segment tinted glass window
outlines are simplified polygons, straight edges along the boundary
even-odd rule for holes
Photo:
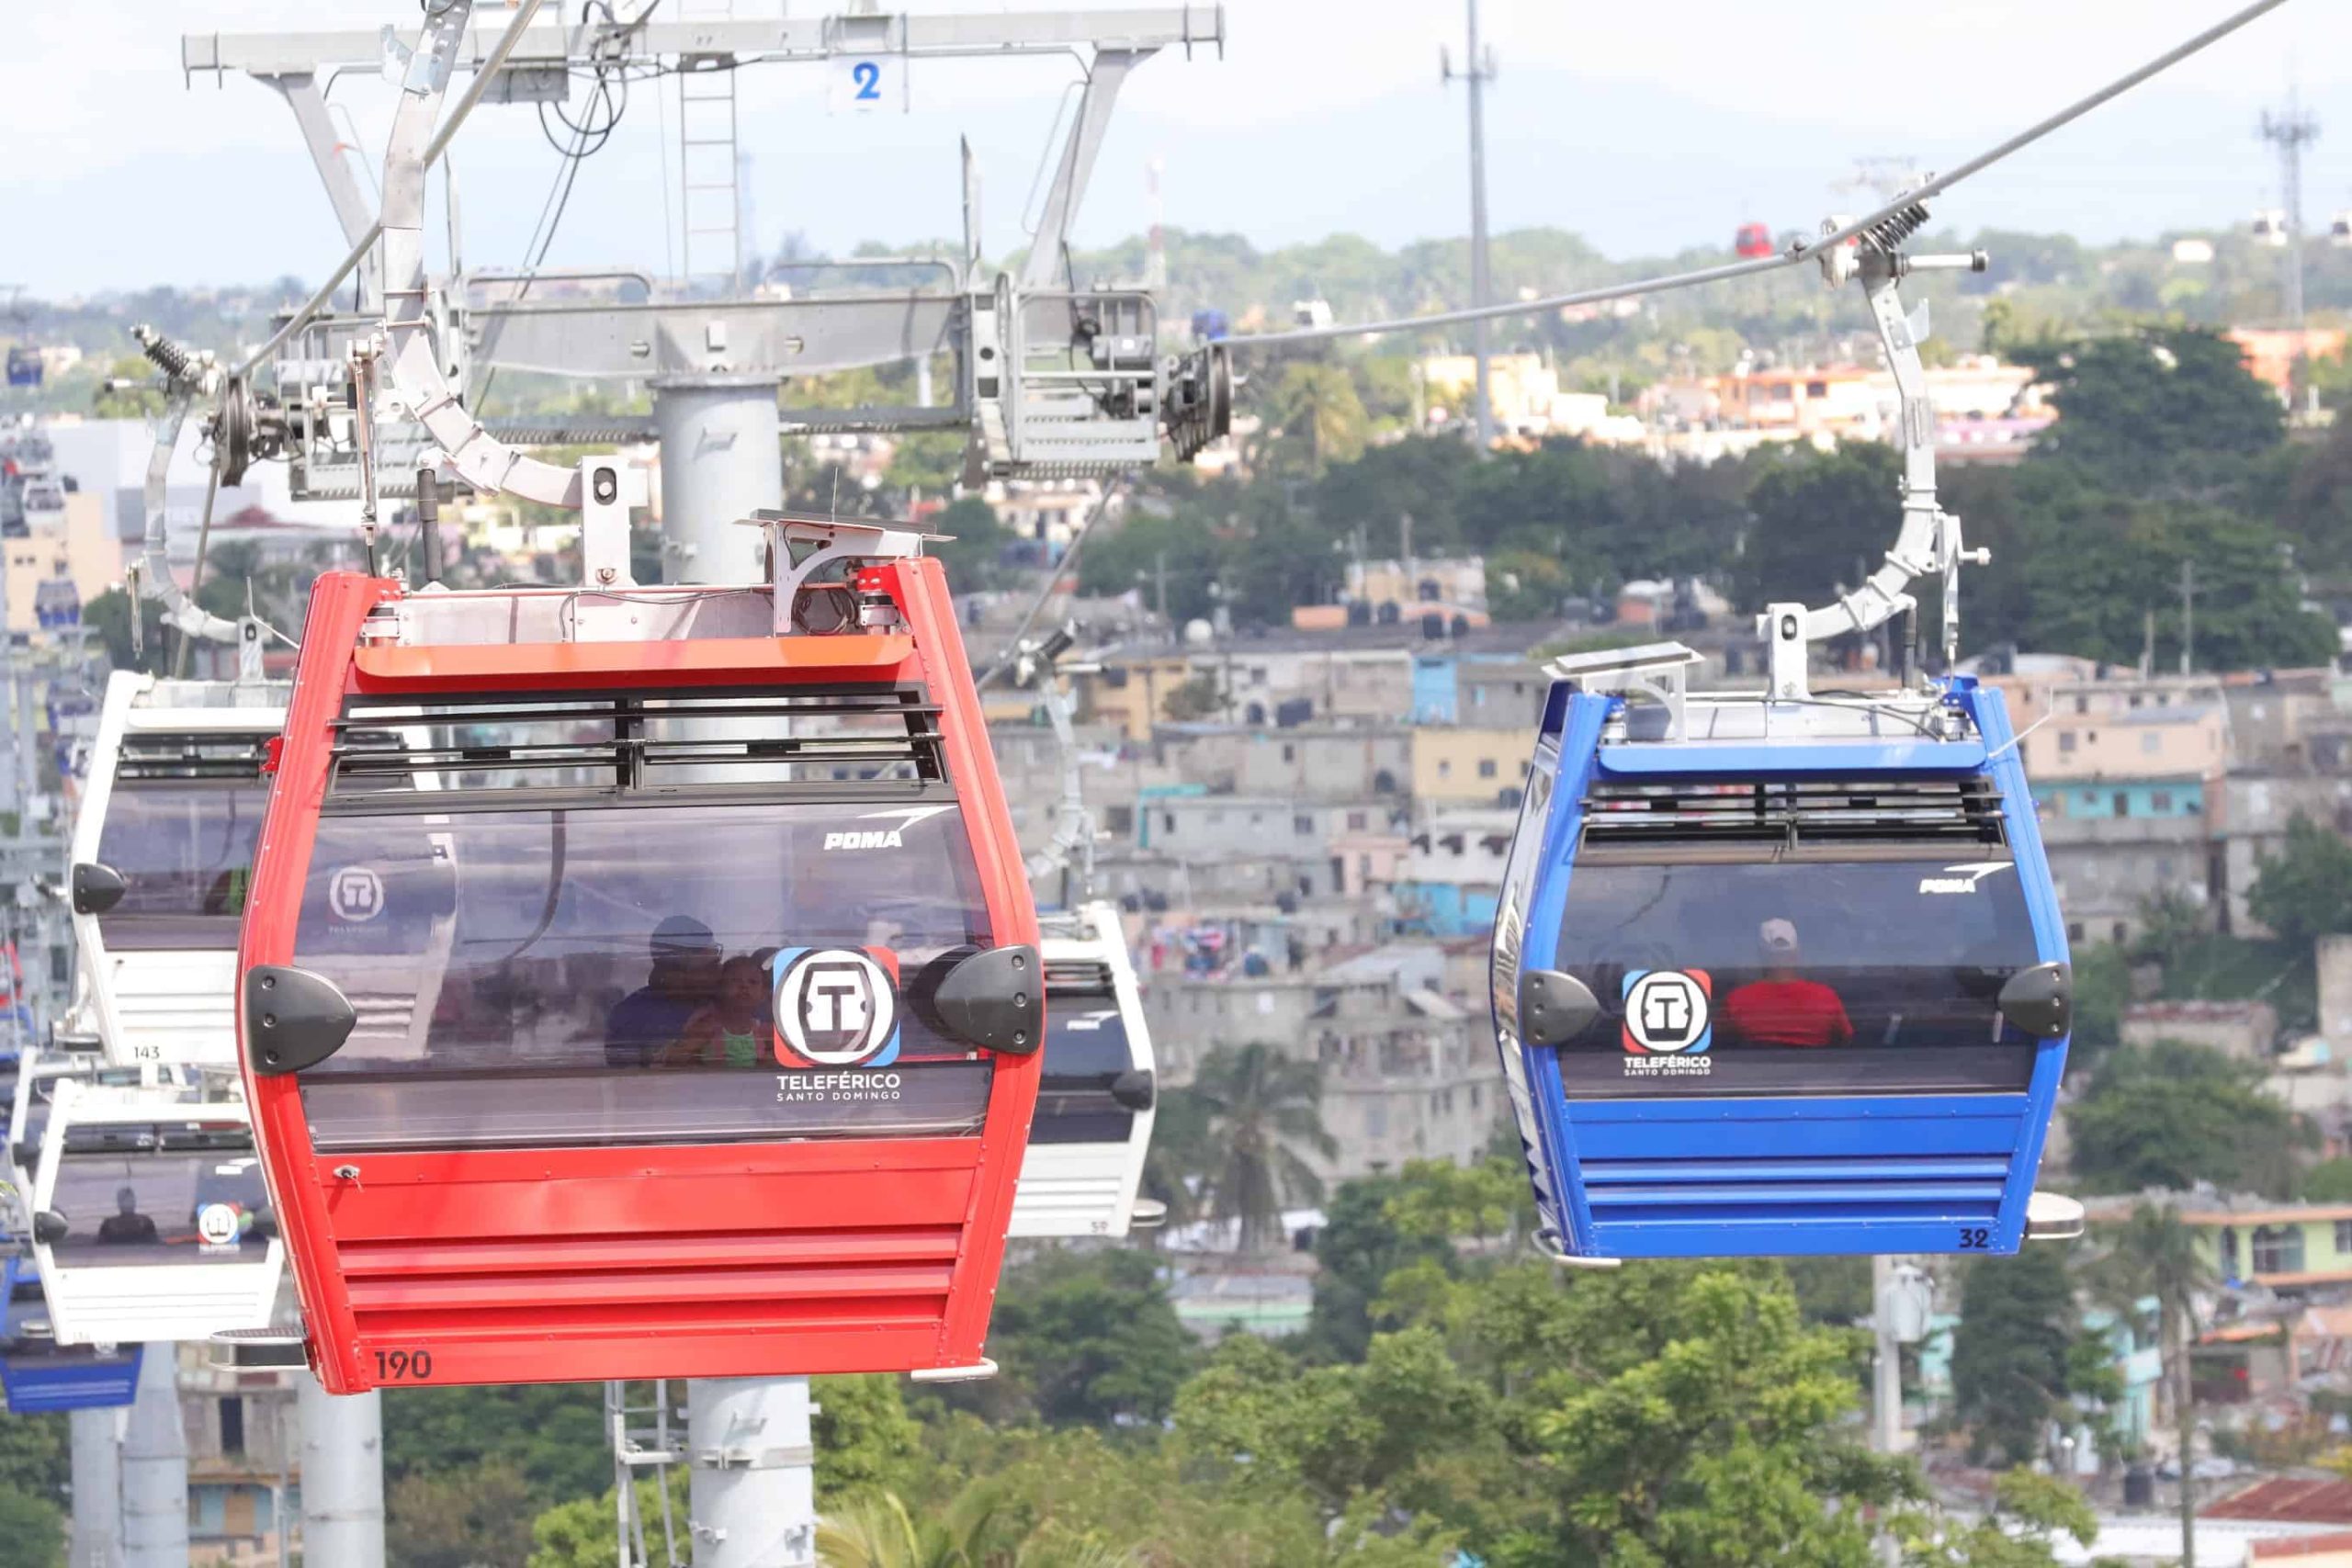
[[[2018,868],[2006,859],[1964,860],[1939,854],[1931,859],[1707,861],[1675,864],[1577,863],[1552,966],[1585,981],[1603,1005],[1600,1019],[1561,1055],[1572,1094],[1853,1092],[2022,1088],[2030,1070],[2034,1043],[1999,1020],[1996,1001],[2005,981],[2038,958]]]
[[[1124,1022],[1114,997],[1108,993],[1056,991],[1048,992],[1046,1041],[1043,1074],[1046,1087],[1107,1081],[1128,1068],[1131,1061]]]
[[[163,1264],[178,1265],[262,1261],[267,1239],[254,1230],[255,1218],[267,1203],[259,1163],[249,1148],[164,1153],[68,1154],[62,1157],[48,1209],[64,1218],[69,1233],[52,1247],[57,1263],[65,1268]]]
[[[797,803],[326,817],[319,826],[298,933],[296,962],[336,982],[360,1015],[347,1044],[303,1077],[313,1134],[322,1147],[683,1139],[978,1130],[989,1074],[967,1044],[939,1032],[918,998],[944,964],[991,939],[971,850],[952,802],[913,807]],[[871,1032],[874,1051],[838,1073],[792,1049],[775,1015],[778,995],[802,996],[801,1026]],[[888,996],[808,999],[849,975],[792,990],[791,965],[806,949],[865,955]]]
[[[1134,1065],[1115,997],[1108,992],[1055,988],[1047,994],[1047,1031],[1043,1076],[1030,1141],[1040,1145],[1087,1143],[1124,1144],[1131,1134],[1134,1112],[1113,1097],[1112,1085]]]
[[[112,949],[235,948],[267,790],[262,784],[140,784],[118,781],[110,794],[97,859],[126,877],[127,890],[118,905],[99,918],[103,941]]]

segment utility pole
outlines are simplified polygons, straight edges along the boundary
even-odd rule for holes
[[[2182,623],[2182,643],[2179,662],[2179,671],[2184,677],[2193,672],[2194,626],[2193,608],[2196,591],[2194,563],[2190,560],[2182,563],[2180,587]]]
[[[1492,50],[1482,49],[1479,31],[1479,0],[1467,0],[1467,48],[1463,69],[1456,73],[1449,57],[1442,51],[1442,80],[1451,82],[1458,73],[1467,84],[1471,203],[1471,304],[1475,309],[1491,302],[1482,96],[1496,71]],[[1474,414],[1477,449],[1482,453],[1490,450],[1497,436],[1490,395],[1489,323],[1482,318],[1472,323],[1475,366]]]
[[[2299,92],[2290,90],[2288,107],[2282,113],[2263,112],[2258,135],[2276,149],[2280,164],[2282,200],[2286,214],[2288,241],[2283,276],[2286,312],[2289,324],[2301,335],[2306,323],[2303,284],[2302,160],[2304,149],[2318,139],[2321,126],[2315,116],[2301,108]]]

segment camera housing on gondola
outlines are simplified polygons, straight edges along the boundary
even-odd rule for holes
[[[982,1342],[1036,1089],[1046,1014],[1036,920],[941,570],[906,529],[767,518],[773,580],[757,585],[407,592],[397,581],[330,573],[315,587],[240,953],[242,1055],[266,1169],[288,1236],[312,1366],[336,1393],[383,1385],[901,1371],[933,1376],[985,1374]],[[857,613],[811,618],[801,601],[847,589]]]
[[[2026,1235],[2066,1227],[2049,1202],[2028,1213],[2071,1027],[2067,939],[2001,694],[1962,676],[1919,690],[1781,700],[1681,694],[1678,659],[1608,682],[1569,671],[1550,693],[1502,895],[1493,950],[1494,1012],[1510,1096],[1548,1241],[1567,1259],[1771,1254],[2013,1252]]]

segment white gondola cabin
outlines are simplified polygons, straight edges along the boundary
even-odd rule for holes
[[[243,1101],[204,1100],[199,1089],[176,1084],[101,1085],[70,1077],[54,1085],[28,1198],[34,1254],[56,1342],[66,1346],[197,1339],[269,1325],[285,1259]]]
[[[1131,1227],[1157,1225],[1164,1216],[1163,1204],[1138,1197],[1156,1104],[1155,1063],[1138,987],[1116,908],[1093,902],[1064,915],[1041,917],[1048,1008],[1043,1077],[1008,1235],[1017,1237],[1124,1236]]]
[[[288,689],[284,682],[173,681],[119,671],[109,680],[72,844],[71,894],[83,981],[62,1043],[100,1052],[112,1065],[174,1064],[233,1067],[237,1062],[233,1010],[237,942],[254,852],[267,792],[264,768],[269,748],[283,727]]]

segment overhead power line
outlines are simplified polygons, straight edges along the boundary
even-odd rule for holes
[[[1748,276],[1792,266],[1813,259],[2027,148],[2286,4],[2288,0],[2256,0],[2234,14],[2113,82],[1945,173],[1935,175],[1881,208],[1819,238],[1800,242],[1781,254],[1541,298],[1371,322],[1338,324],[1227,337],[1225,342],[1237,346],[1276,345],[1395,332],[1410,332],[1547,312],[1572,306],[1601,303]]]

